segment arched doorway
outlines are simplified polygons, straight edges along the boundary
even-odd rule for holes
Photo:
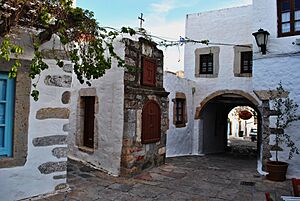
[[[230,125],[228,121],[228,115],[233,108],[240,107],[248,107],[252,108],[257,116],[257,135],[256,139],[257,145],[257,153],[260,153],[261,135],[261,117],[260,112],[258,109],[258,102],[250,95],[242,91],[235,90],[231,91],[225,90],[227,91],[219,91],[212,94],[203,100],[200,105],[202,105],[198,109],[198,113],[196,114],[200,120],[199,135],[199,153],[208,154],[217,153],[221,153],[226,152],[228,145],[228,134]]]
[[[229,112],[227,122],[227,149],[226,151],[231,153],[235,155],[238,155],[250,157],[257,157],[257,130],[258,124],[257,113],[252,107],[246,106],[236,106]]]

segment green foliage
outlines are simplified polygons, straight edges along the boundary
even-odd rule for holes
[[[187,38],[183,41],[169,41],[153,36],[147,34],[146,30],[141,28],[137,31],[129,27],[122,27],[120,31],[113,28],[103,27],[99,26],[95,18],[93,12],[76,7],[72,7],[72,0],[5,0],[5,6],[0,6],[0,37],[4,38],[1,44],[0,51],[0,59],[4,58],[8,62],[13,54],[17,61],[13,64],[9,73],[10,77],[16,77],[18,69],[21,65],[17,58],[21,54],[23,54],[23,48],[14,44],[14,37],[15,31],[22,27],[31,34],[34,48],[34,55],[29,70],[29,74],[30,78],[35,79],[33,86],[35,88],[32,92],[32,97],[37,101],[39,93],[36,88],[41,72],[49,67],[44,61],[43,54],[41,53],[40,46],[51,39],[54,35],[59,37],[60,42],[64,45],[66,56],[70,59],[73,64],[73,69],[80,83],[85,83],[90,85],[92,79],[96,79],[104,75],[106,70],[110,68],[113,59],[115,59],[120,67],[124,67],[131,71],[136,71],[136,67],[128,66],[123,59],[116,54],[113,44],[116,39],[123,36],[123,34],[127,34],[131,36],[138,33],[150,41],[152,37],[162,40],[159,45],[167,46],[181,45],[185,43],[196,43],[209,44],[208,40],[196,41]],[[56,57],[57,66],[62,67],[65,63]]]
[[[285,129],[289,127],[293,121],[294,122],[300,120],[300,116],[298,113],[297,115],[298,106],[294,101],[294,100],[289,97],[289,93],[284,89],[281,82],[280,82],[277,88],[276,87],[275,95],[273,91],[270,91],[272,100],[271,99],[271,103],[273,107],[272,109],[276,111],[277,115],[276,116],[276,129],[282,130],[284,132],[280,133],[280,132],[276,134],[275,141],[275,147],[277,147],[276,152],[276,161],[278,161],[278,153],[280,145],[281,144],[286,144],[286,146],[290,149],[289,154],[289,159],[291,159],[292,158],[294,154],[299,154],[299,150],[296,145],[291,138],[289,134],[287,134]]]
[[[62,44],[65,45],[65,53],[70,59],[74,66],[74,70],[80,83],[87,83],[89,86],[92,79],[96,79],[104,75],[105,71],[111,67],[111,63],[113,58],[117,60],[118,65],[125,68],[125,61],[115,53],[113,45],[114,40],[121,34],[125,34],[134,35],[136,32],[132,28],[124,27],[119,31],[114,29],[100,27],[96,21],[93,12],[79,8],[73,8],[71,0],[34,0],[30,2],[19,0],[9,0],[5,3],[9,5],[7,10],[3,7],[0,8],[0,19],[8,23],[5,28],[0,30],[0,36],[5,37],[2,42],[0,52],[0,59],[4,58],[8,62],[14,53],[15,57],[23,53],[23,48],[19,46],[12,44],[12,39],[10,36],[12,27],[20,25],[32,30],[36,28],[42,31],[36,32],[32,31],[32,37],[34,41],[33,45],[35,50],[29,70],[29,75],[31,79],[39,78],[42,71],[49,67],[44,61],[43,55],[40,50],[40,45],[50,40],[54,34],[58,36]],[[21,66],[20,62],[16,60],[15,64],[11,66],[10,77],[16,77],[17,73],[17,69]],[[36,89],[32,91],[32,97],[37,101],[39,93],[36,88],[37,82],[32,85]],[[63,67],[64,62],[59,59],[56,59],[58,67]],[[18,18],[11,18],[14,16],[18,16]]]

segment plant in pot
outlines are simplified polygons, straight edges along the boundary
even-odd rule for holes
[[[289,97],[289,93],[285,90],[280,82],[278,86],[275,91],[270,91],[271,99],[271,105],[276,114],[275,123],[275,128],[272,132],[275,136],[275,144],[272,149],[275,151],[275,161],[268,161],[266,165],[269,173],[266,178],[273,181],[282,181],[286,180],[286,174],[288,166],[288,163],[281,161],[279,161],[278,156],[278,152],[283,150],[280,146],[285,144],[289,151],[289,159],[291,159],[294,154],[299,154],[299,150],[296,145],[291,138],[286,129],[294,122],[300,120],[300,115],[297,114],[298,105]]]

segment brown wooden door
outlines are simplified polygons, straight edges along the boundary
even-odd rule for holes
[[[95,97],[93,96],[87,96],[85,97],[84,98],[85,105],[84,116],[84,146],[92,148],[94,148],[94,122],[95,104]]]
[[[161,113],[160,106],[155,101],[151,100],[150,100],[144,105],[142,113],[142,142],[143,144],[156,142],[160,141],[161,133]]]
[[[146,58],[143,57],[142,64],[143,68],[142,77],[142,85],[151,86],[155,86],[156,84],[156,72],[157,66],[154,60],[153,60]]]

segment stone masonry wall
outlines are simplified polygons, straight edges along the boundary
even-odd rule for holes
[[[155,44],[144,39],[140,38],[138,42],[130,40],[125,40],[126,49],[125,50],[125,60],[127,64],[133,67],[133,71],[126,70],[124,77],[125,88],[124,111],[124,126],[123,143],[121,161],[121,175],[128,176],[136,174],[147,168],[163,164],[165,160],[166,150],[166,132],[168,128],[168,100],[167,96],[168,94],[163,87],[163,54],[161,50],[157,49],[156,44]],[[160,105],[161,113],[161,138],[158,143],[142,144],[141,140],[142,130],[142,111],[144,104],[149,100],[154,100]],[[157,63],[156,80],[156,87],[149,87],[141,85],[141,72],[142,68],[141,61],[143,56],[153,59]]]

